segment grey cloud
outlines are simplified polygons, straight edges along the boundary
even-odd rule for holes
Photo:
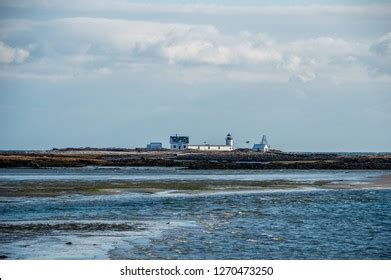
[[[28,43],[32,46],[31,53],[23,53],[22,49],[15,51],[14,58],[4,56],[3,60],[22,62],[30,55],[29,69],[34,71],[34,62],[43,73],[46,64],[48,73],[56,72],[50,68],[62,63],[62,73],[68,77],[84,75],[89,76],[93,73],[97,75],[108,75],[116,71],[128,71],[127,67],[132,64],[181,65],[191,71],[197,66],[216,67],[223,78],[256,81],[258,76],[260,81],[272,76],[279,78],[289,76],[298,78],[305,83],[320,76],[327,77],[334,77],[336,71],[348,77],[349,71],[343,71],[348,60],[351,65],[358,67],[363,64],[372,69],[386,73],[390,69],[388,63],[381,65],[376,56],[390,55],[390,33],[383,37],[370,47],[367,43],[328,37],[307,38],[290,41],[278,41],[266,34],[243,31],[239,33],[223,33],[212,25],[203,25],[141,21],[134,21],[119,19],[77,17],[35,22],[33,21],[20,23],[21,29],[16,28],[10,36],[14,38],[21,36],[36,40]],[[18,22],[14,20],[13,25],[18,27]],[[204,70],[200,73],[209,73]],[[284,78],[281,82],[289,80]]]
[[[391,32],[379,38],[375,43],[373,43],[370,48],[370,55],[362,58],[362,59],[367,66],[371,74],[375,76],[378,75],[391,75]]]
[[[391,32],[383,36],[376,42],[372,45],[370,49],[374,54],[382,56],[391,56]]]

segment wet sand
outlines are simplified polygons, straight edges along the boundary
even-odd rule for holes
[[[234,180],[217,180],[209,181],[205,180],[191,181],[181,180],[159,181],[69,181],[42,181],[38,182],[30,181],[12,181],[0,182],[0,197],[51,197],[75,195],[104,195],[117,194],[129,192],[147,194],[155,194],[161,192],[185,193],[220,192],[263,191],[277,190],[324,189],[360,189],[383,188],[391,188],[391,174],[387,174],[382,176],[369,179],[363,182],[346,182],[342,180],[334,181],[323,180],[311,182],[303,182],[284,180],[246,181]]]
[[[391,174],[386,174],[388,175],[384,175],[379,178],[373,182],[373,185],[381,186],[386,187],[391,187]]]

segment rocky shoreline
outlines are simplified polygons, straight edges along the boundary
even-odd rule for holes
[[[44,151],[20,151],[0,152],[0,168],[34,168],[67,167],[104,166],[163,167],[181,167],[191,169],[380,169],[391,170],[391,153],[363,155],[359,154],[344,155],[331,153],[286,153],[278,151],[274,151],[267,153],[258,153],[247,150],[240,150],[229,152],[169,151],[171,150],[149,151],[141,149],[132,150],[128,149],[91,149],[68,149]]]

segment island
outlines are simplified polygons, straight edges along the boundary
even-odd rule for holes
[[[239,149],[231,151],[217,151],[175,150],[163,149],[157,150],[109,148],[67,148],[42,151],[0,151],[0,168],[13,168],[17,167],[34,168],[65,167],[108,166],[180,167],[190,169],[368,169],[387,170],[391,169],[391,153],[308,153],[286,152],[275,150],[271,150],[267,152],[255,152],[249,149]]]

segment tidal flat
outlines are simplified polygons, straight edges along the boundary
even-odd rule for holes
[[[307,188],[311,187],[318,188],[346,188],[350,185],[338,185],[323,181],[305,183],[280,180],[272,181],[219,181],[216,180],[212,182],[208,181],[165,181],[159,182],[153,181],[131,182],[85,182],[81,181],[67,182],[58,182],[54,181],[40,182],[14,182],[0,183],[0,197],[45,197],[71,195],[105,195],[128,192],[148,194],[155,194],[162,192],[169,191],[173,193],[193,194],[206,192],[210,193],[215,192],[250,191],[260,191]]]
[[[88,167],[84,168],[17,169],[0,169],[0,257],[10,259],[389,259],[391,255],[391,176],[388,170],[361,170],[353,171],[331,170],[190,170],[181,168]]]

